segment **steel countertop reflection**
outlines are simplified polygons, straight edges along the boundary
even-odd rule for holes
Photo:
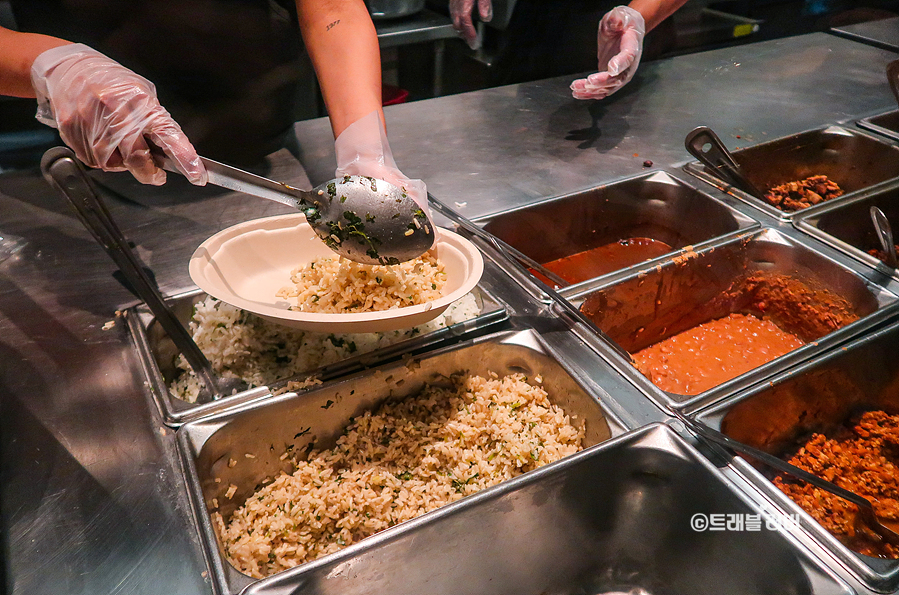
[[[650,159],[656,166],[682,163],[692,159],[682,145],[687,132],[702,124],[715,129],[731,150],[895,106],[895,102],[886,83],[885,67],[895,54],[822,32],[694,54],[643,64],[632,82],[608,99],[599,102],[574,100],[568,87],[575,75],[467,93],[390,107],[384,110],[394,158],[407,176],[425,179],[432,195],[450,205],[457,201],[461,215],[471,218],[488,215],[526,202],[579,190],[644,171],[643,162]],[[331,178],[335,162],[328,121],[320,119],[297,123],[295,129],[303,151],[301,158],[314,184]]]

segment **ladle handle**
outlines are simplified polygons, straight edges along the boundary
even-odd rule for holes
[[[311,204],[308,192],[283,183],[277,182],[201,156],[200,159],[208,174],[208,182],[213,185],[277,202],[299,210],[307,203]],[[154,161],[166,171],[181,174],[169,157],[159,149],[154,147],[151,151]]]
[[[739,165],[717,135],[709,127],[701,126],[688,133],[685,139],[685,147],[690,153],[713,171],[719,179],[740,189],[756,198],[763,199],[762,194],[742,173]]]
[[[869,212],[875,229],[877,237],[885,256],[885,263],[892,268],[899,268],[899,260],[897,257],[895,244],[891,226],[883,211],[876,206],[871,205]]]
[[[429,201],[433,209],[450,219],[460,227],[493,247],[501,254],[511,260],[517,260],[526,266],[537,264],[537,270],[545,269],[543,267],[502,240],[466,219],[449,207],[429,195]],[[581,314],[578,309],[551,288],[547,287],[543,290],[573,318],[585,324],[613,350],[632,365],[635,365],[633,357],[613,340],[601,329],[586,317]],[[554,273],[548,271],[550,278],[555,277]]]
[[[896,100],[899,104],[899,60],[894,60],[887,65],[886,72],[889,85]]]
[[[132,287],[145,302],[165,331],[183,354],[203,385],[215,396],[220,396],[219,387],[207,359],[188,332],[166,304],[155,284],[145,272],[141,263],[131,250],[127,240],[115,223],[105,205],[94,189],[90,180],[70,149],[63,147],[56,147],[47,151],[42,158],[41,167],[44,177],[74,208],[81,221],[116,264]]]
[[[777,457],[733,439],[726,435],[688,417],[679,411],[675,411],[677,418],[689,429],[698,435],[720,445],[756,459],[766,465],[816,486],[847,500],[859,506],[873,510],[871,503],[863,497],[823,479]]]

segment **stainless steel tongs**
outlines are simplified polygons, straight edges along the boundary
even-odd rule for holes
[[[235,379],[223,379],[215,375],[209,362],[190,335],[165,302],[156,285],[145,271],[141,262],[132,251],[128,242],[112,218],[104,203],[94,189],[82,166],[69,148],[56,147],[47,151],[42,158],[41,167],[44,177],[75,209],[81,221],[116,264],[130,285],[145,302],[157,320],[179,350],[183,354],[208,394],[201,394],[201,402],[232,394],[232,391],[247,388],[242,382]]]

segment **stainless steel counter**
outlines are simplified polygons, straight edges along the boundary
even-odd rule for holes
[[[466,216],[486,215],[526,201],[580,190],[600,182],[640,173],[646,159],[661,167],[690,159],[682,144],[688,130],[703,124],[714,128],[730,148],[745,146],[895,105],[883,71],[895,54],[822,33],[701,53],[642,65],[632,83],[602,103],[573,100],[567,87],[574,76],[516,85],[389,107],[386,111],[390,141],[397,162],[406,175],[423,178],[437,199],[467,204],[459,209]],[[334,157],[326,120],[299,122],[295,128],[303,146],[303,161],[312,180],[318,183],[333,177]]]
[[[835,34],[850,39],[899,53],[899,17],[836,27],[830,30]]]
[[[115,311],[136,300],[111,276],[116,268],[38,172],[0,174],[0,229],[24,237],[28,243],[19,255],[0,264],[0,432],[2,436],[2,532],[11,594],[209,593],[206,565],[189,515],[171,429],[165,428],[143,389],[143,379],[123,321],[106,331],[103,324],[115,319]],[[126,200],[104,191],[114,216],[155,273],[165,294],[191,285],[186,263],[196,244],[214,231],[247,218],[284,212],[276,203],[210,191],[196,192],[179,183],[167,192],[136,187],[127,176],[102,175],[134,198]],[[305,181],[294,162],[293,175],[283,166],[273,173]]]
[[[2,424],[2,533],[9,591],[16,594],[212,593],[197,531],[191,518],[172,437],[145,391],[139,363],[121,321],[104,331],[116,311],[136,301],[113,277],[114,266],[36,171],[0,173],[0,230],[24,237],[28,244],[19,255],[0,264],[0,420]],[[449,97],[387,109],[395,155],[407,174],[425,177],[433,193],[470,216],[487,214],[518,203],[591,186],[640,172],[645,158],[664,166],[686,161],[682,137],[696,124],[712,125],[732,148],[890,107],[893,100],[881,74],[892,54],[824,33],[683,57],[643,66],[637,80],[608,102],[582,103],[569,98],[565,78]],[[279,205],[214,189],[197,190],[178,178],[162,189],[140,187],[124,175],[100,175],[112,213],[157,277],[163,293],[172,294],[191,287],[186,263],[195,246],[214,232],[244,219],[285,212]],[[297,124],[312,181],[329,178],[333,163],[328,122],[318,120]],[[270,177],[308,185],[298,164],[284,151],[272,155]],[[609,391],[628,390],[623,379]]]

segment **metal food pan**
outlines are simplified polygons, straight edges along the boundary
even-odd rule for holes
[[[770,299],[763,313],[784,329],[799,336],[806,344],[755,369],[697,395],[681,395],[662,391],[610,347],[603,355],[644,392],[663,406],[690,409],[733,393],[806,359],[873,326],[895,312],[899,303],[896,296],[852,270],[777,230],[765,229],[712,247],[624,278],[562,295],[580,308],[582,313],[624,350],[633,353],[703,323],[737,312],[761,312],[750,298],[757,298],[743,289],[747,279],[762,279],[764,283],[786,279],[791,284],[801,282],[801,287],[789,287],[800,298]],[[834,321],[808,316],[803,307],[815,307],[819,304],[828,304],[834,312],[842,312],[846,315]]]
[[[899,141],[899,111],[895,110],[867,118],[858,121],[857,125],[862,128],[877,133],[895,141]]]
[[[585,446],[592,446],[627,431],[625,424],[562,365],[534,331],[508,331],[473,340],[426,355],[414,363],[400,362],[361,372],[299,395],[291,393],[252,402],[184,424],[177,432],[178,441],[195,515],[200,528],[213,575],[221,593],[235,593],[253,580],[233,567],[224,556],[210,518],[215,503],[219,503],[218,511],[226,517],[255,491],[263,480],[276,476],[281,470],[292,471],[290,463],[280,459],[285,451],[300,452],[314,442],[317,448],[329,448],[353,418],[388,399],[416,393],[426,384],[445,383],[448,377],[459,372],[485,375],[491,372],[502,375],[521,371],[531,378],[539,374],[552,402],[585,424]],[[232,499],[226,494],[232,484],[237,487]]]
[[[881,249],[870,215],[870,207],[875,206],[880,208],[895,227],[899,227],[899,185],[872,195],[858,197],[849,201],[827,206],[821,210],[794,219],[794,225],[799,229],[859,260],[887,274],[899,278],[899,272],[867,252],[872,249]]]
[[[758,530],[698,531],[690,524],[713,513],[725,518],[746,518],[764,513],[731,489],[717,470],[667,426],[654,424],[516,479],[388,531],[332,557],[268,578],[248,588],[244,595],[354,595],[378,593],[401,595],[443,595],[656,594],[691,593],[696,595],[853,594],[851,589],[787,536],[762,524]]]
[[[290,379],[282,379],[268,386],[251,388],[234,395],[206,403],[191,403],[172,394],[168,386],[181,371],[174,365],[179,352],[147,308],[139,306],[126,311],[127,322],[147,379],[147,385],[166,423],[175,427],[185,422],[247,401],[265,397],[275,390],[286,386]],[[508,320],[509,314],[506,306],[489,288],[494,264],[485,262],[485,277],[473,291],[480,308],[480,314],[475,318],[407,339],[389,346],[366,353],[303,374],[301,379],[311,375],[321,379],[328,379],[347,374],[364,366],[409,352],[424,350],[469,333],[477,333]],[[195,305],[208,297],[199,290],[170,298],[168,302],[179,320],[186,326],[192,317]]]
[[[841,424],[854,412],[865,409],[881,409],[893,414],[899,413],[899,322],[823,354],[787,372],[778,375],[766,383],[699,412],[698,419],[734,438],[781,457],[812,431],[822,432]],[[769,471],[761,473],[741,458],[735,460],[735,465],[764,493],[790,514],[800,514],[803,528],[873,590],[891,592],[899,588],[899,561],[888,561],[856,554],[841,543],[769,481]]]
[[[673,252],[689,246],[700,246],[713,239],[734,234],[759,225],[755,221],[669,174],[659,171],[591,189],[504,211],[486,218],[474,220],[484,229],[539,263],[545,263],[622,240],[641,237],[663,242],[671,246]]]
[[[797,214],[811,212],[833,203],[873,189],[884,183],[899,177],[899,148],[866,134],[837,126],[830,127],[809,131],[774,140],[732,152],[746,176],[761,192],[788,182],[801,180],[816,175],[825,175],[840,186],[845,194],[815,206],[791,212],[784,212],[764,201],[723,183],[698,162],[687,163],[685,170],[780,220],[789,220]]]

